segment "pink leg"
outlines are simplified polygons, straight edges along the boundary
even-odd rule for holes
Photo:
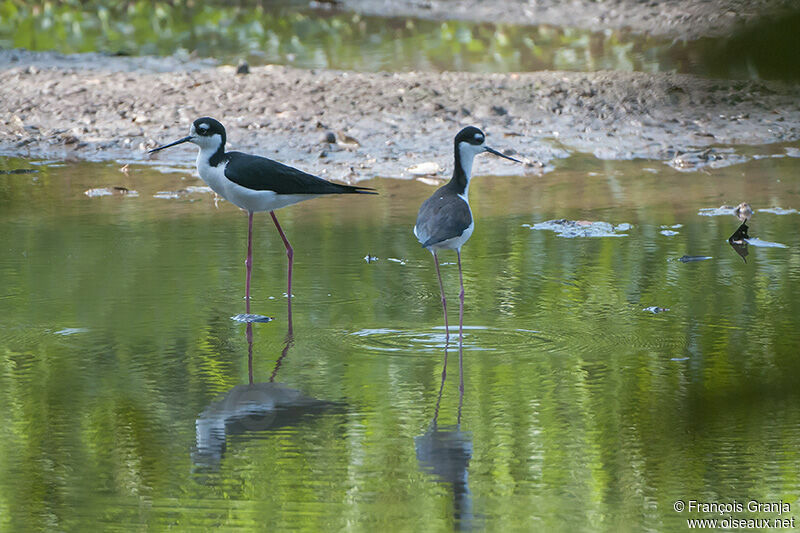
[[[443,306],[444,318],[446,333],[446,342],[449,342],[449,331],[447,314],[445,292],[444,294],[443,286],[438,259],[436,252],[433,253],[436,269],[440,290],[442,306]]]
[[[462,269],[461,262],[460,250],[457,250],[460,284],[460,292],[459,296],[460,300],[459,321],[459,334],[460,338],[463,337],[463,322],[464,300],[464,290]]]
[[[463,343],[461,337],[459,340],[459,364],[460,384],[459,389],[460,393],[459,396],[459,400],[457,420],[457,424],[460,426],[461,415],[462,411],[464,391],[464,385],[463,362]]]
[[[434,417],[431,425],[435,428],[437,425],[438,414],[444,386],[446,379],[447,370],[448,348],[448,344],[447,341],[445,345],[443,366],[441,383],[439,391],[435,408]]]
[[[459,331],[459,353],[460,393],[463,399],[464,386],[463,365],[463,324],[464,302],[464,290],[462,269],[460,251],[461,250],[457,249],[458,264],[459,268],[460,290]]]
[[[253,212],[248,212],[248,242],[247,247],[246,270],[246,313],[250,315],[250,289],[252,265],[252,241],[253,219]]]
[[[284,347],[281,354],[277,360],[272,373],[269,380],[270,383],[274,382],[275,379],[284,359],[285,359],[290,349],[293,345],[293,339],[287,335]]]
[[[246,337],[248,345],[248,365],[249,383],[251,386],[254,382],[253,373],[253,359],[252,355],[253,349],[253,339],[252,322],[247,322],[246,331]]]
[[[291,298],[288,298],[288,327],[286,339],[286,342],[293,340],[293,332],[292,311]]]
[[[293,249],[287,239],[273,211],[269,211],[276,227],[277,228],[285,246],[288,259],[288,273],[287,296],[291,303],[292,293],[291,288],[292,282],[293,260]]]

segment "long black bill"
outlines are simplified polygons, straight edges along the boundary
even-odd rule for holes
[[[166,145],[155,148],[149,151],[148,152],[148,153],[152,153],[180,144],[187,142],[189,142],[192,138],[192,136],[188,136],[181,139]]]
[[[523,163],[522,162],[518,160],[504,154],[500,152],[489,147],[484,147],[485,151],[489,152],[490,153],[519,163]]]

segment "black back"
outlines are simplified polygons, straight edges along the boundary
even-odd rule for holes
[[[452,179],[438,190],[420,206],[415,227],[417,236],[423,247],[427,247],[461,235],[474,221],[467,201],[459,196],[464,193],[468,184],[468,178],[463,171],[459,146],[462,141],[476,146],[484,143],[485,135],[478,127],[468,126],[459,131],[454,140],[455,165]]]
[[[415,227],[417,236],[423,247],[427,247],[461,235],[469,227],[473,220],[469,206],[465,200],[458,195],[458,185],[452,180],[437,191],[421,205]]]
[[[263,157],[234,151],[223,154],[227,162],[225,169],[225,177],[237,184],[252,190],[269,190],[281,194],[334,194],[351,193],[378,194],[369,188],[336,184],[273,160]]]
[[[210,137],[216,134],[221,136],[221,145],[208,161],[211,166],[217,166],[226,160],[225,177],[237,184],[252,190],[269,190],[281,194],[330,194],[353,193],[377,194],[374,189],[336,184],[264,157],[238,152],[225,152],[226,134],[224,126],[218,121],[210,117],[200,117],[193,124],[197,135]]]

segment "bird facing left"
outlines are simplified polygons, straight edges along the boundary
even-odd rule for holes
[[[194,121],[190,128],[189,135],[171,143],[152,149],[147,153],[152,153],[187,142],[193,143],[199,147],[196,163],[199,176],[216,193],[248,213],[248,247],[246,263],[246,313],[250,315],[250,284],[252,268],[252,236],[253,216],[255,212],[268,211],[284,243],[288,258],[287,296],[289,303],[289,321],[291,317],[293,250],[280,225],[274,212],[277,209],[324,195],[339,194],[378,194],[374,189],[333,183],[313,175],[264,157],[233,151],[225,152],[226,134],[224,126],[218,121],[209,117],[202,117]]]

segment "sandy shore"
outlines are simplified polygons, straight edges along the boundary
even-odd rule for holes
[[[491,145],[530,162],[525,168],[496,158],[484,157],[479,172],[500,174],[533,173],[573,151],[590,152],[602,158],[617,159],[636,157],[669,160],[679,153],[714,145],[755,145],[800,139],[800,87],[776,83],[710,80],[680,75],[615,72],[581,73],[547,72],[514,74],[422,73],[363,73],[301,70],[278,66],[256,67],[247,75],[236,75],[233,67],[217,67],[205,62],[183,63],[175,59],[106,57],[94,54],[64,56],[51,53],[1,51],[0,60],[0,154],[39,158],[135,161],[149,160],[147,149],[185,135],[192,119],[209,114],[226,124],[231,148],[262,154],[327,177],[352,181],[378,176],[409,177],[408,167],[418,163],[437,162],[445,176],[451,164],[451,139],[463,125],[474,124],[486,130]],[[190,164],[196,155],[193,149],[178,148],[158,154],[160,161]],[[327,131],[336,134],[337,143],[323,142]]]

